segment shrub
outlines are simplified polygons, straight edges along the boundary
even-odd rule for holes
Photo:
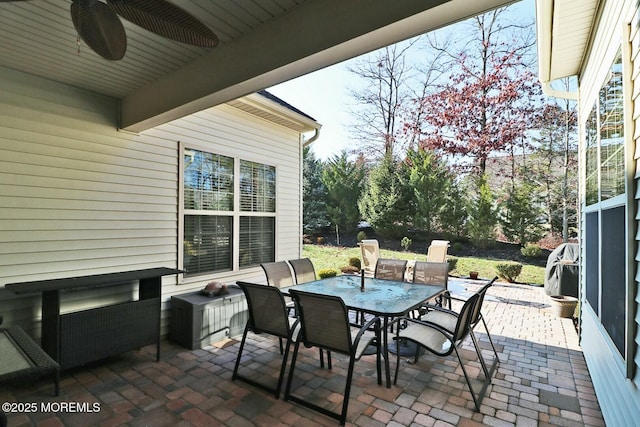
[[[357,274],[361,271],[360,270],[359,268],[355,266],[349,265],[350,266],[345,266],[340,268],[341,272],[345,274]]]
[[[515,282],[516,278],[520,275],[523,266],[519,263],[511,262],[509,263],[500,263],[496,264],[496,270],[499,276],[504,279],[508,280],[510,282]]]
[[[337,276],[338,272],[334,269],[322,269],[318,271],[318,275],[320,279],[328,278]]]
[[[452,245],[452,250],[456,252],[459,252],[463,250],[464,246],[461,242],[454,242]]]
[[[360,242],[368,238],[366,232],[362,231],[359,231],[357,234],[357,240]]]
[[[533,258],[539,257],[542,255],[542,251],[540,247],[538,245],[534,244],[527,244],[525,247],[521,248],[521,252],[523,256]]]
[[[412,239],[409,238],[405,236],[406,237],[403,237],[401,241],[401,245],[405,251],[408,251],[412,243]]]
[[[448,271],[450,272],[454,271],[457,267],[458,260],[457,258],[449,257],[447,261],[448,263]]]
[[[360,258],[356,257],[353,257],[349,258],[349,266],[351,266],[356,267],[359,271],[361,268],[361,262]]]

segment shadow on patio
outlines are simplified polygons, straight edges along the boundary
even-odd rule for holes
[[[368,356],[356,364],[347,424],[373,426],[391,425],[460,426],[493,425],[544,426],[548,425],[577,426],[605,426],[572,321],[555,317],[551,312],[543,289],[524,285],[498,283],[491,288],[483,310],[501,359],[497,372],[478,413],[473,411],[473,403],[456,358],[440,359],[426,353],[414,366],[401,361],[398,385],[388,389],[376,383],[374,356]],[[10,384],[1,388],[0,402],[35,403],[36,408],[42,408],[42,402],[67,402],[87,404],[99,403],[98,411],[81,413],[52,406],[59,411],[9,412],[9,426],[76,426],[99,425],[103,426],[254,425],[337,425],[336,421],[301,407],[273,398],[270,394],[230,379],[238,347],[235,341],[194,351],[188,351],[166,340],[162,345],[162,360],[156,364],[153,346],[97,364],[62,372],[60,397],[54,399],[52,383],[44,381],[33,384]],[[336,355],[332,372],[319,367],[317,349],[305,349],[300,355],[296,378],[305,382],[295,393],[319,398],[333,407],[341,405],[344,382],[345,359]],[[255,379],[275,384],[280,364],[277,339],[252,335],[245,350],[261,363],[244,363],[244,372],[255,368]],[[463,353],[472,378],[477,378],[481,370],[470,341],[466,340]],[[492,355],[487,338],[480,326],[478,332],[488,362]]]

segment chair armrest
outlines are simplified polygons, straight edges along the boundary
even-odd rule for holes
[[[357,346],[363,334],[369,330],[375,323],[374,332],[375,330],[376,337],[380,338],[381,324],[381,318],[377,316],[368,321],[366,324],[361,327],[356,336],[353,342],[354,345]]]

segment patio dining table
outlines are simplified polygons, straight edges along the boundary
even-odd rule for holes
[[[364,277],[364,289],[361,289],[361,277],[354,275],[342,275],[301,284],[281,289],[286,295],[290,289],[313,293],[340,297],[348,309],[365,312],[382,318],[384,331],[383,336],[383,354],[385,365],[387,388],[391,387],[389,364],[389,354],[387,331],[390,319],[401,316],[419,307],[426,301],[434,298],[444,292],[444,286],[419,284],[401,281],[379,279],[368,277]]]

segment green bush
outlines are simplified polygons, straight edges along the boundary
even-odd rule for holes
[[[322,269],[318,271],[318,276],[322,279],[333,277],[337,276],[338,272],[334,269]]]
[[[454,271],[457,267],[458,260],[457,258],[449,257],[447,261],[448,263],[448,271],[450,272]]]
[[[356,267],[359,271],[361,268],[361,262],[360,258],[356,257],[353,257],[349,258],[349,266],[351,266]]]
[[[508,262],[506,263],[499,263],[495,266],[498,276],[511,282],[515,282],[516,278],[521,274],[522,270],[522,264],[513,262]]]
[[[408,251],[412,243],[412,239],[409,238],[405,236],[406,237],[403,237],[401,241],[401,245],[405,251]]]
[[[366,239],[367,239],[367,234],[363,231],[359,231],[357,234],[357,240],[360,242]]]
[[[520,249],[523,256],[532,258],[536,258],[541,256],[542,255],[542,251],[538,244],[527,244],[527,245]]]
[[[460,242],[454,242],[452,245],[452,250],[455,252],[461,252],[464,247],[464,245]]]

